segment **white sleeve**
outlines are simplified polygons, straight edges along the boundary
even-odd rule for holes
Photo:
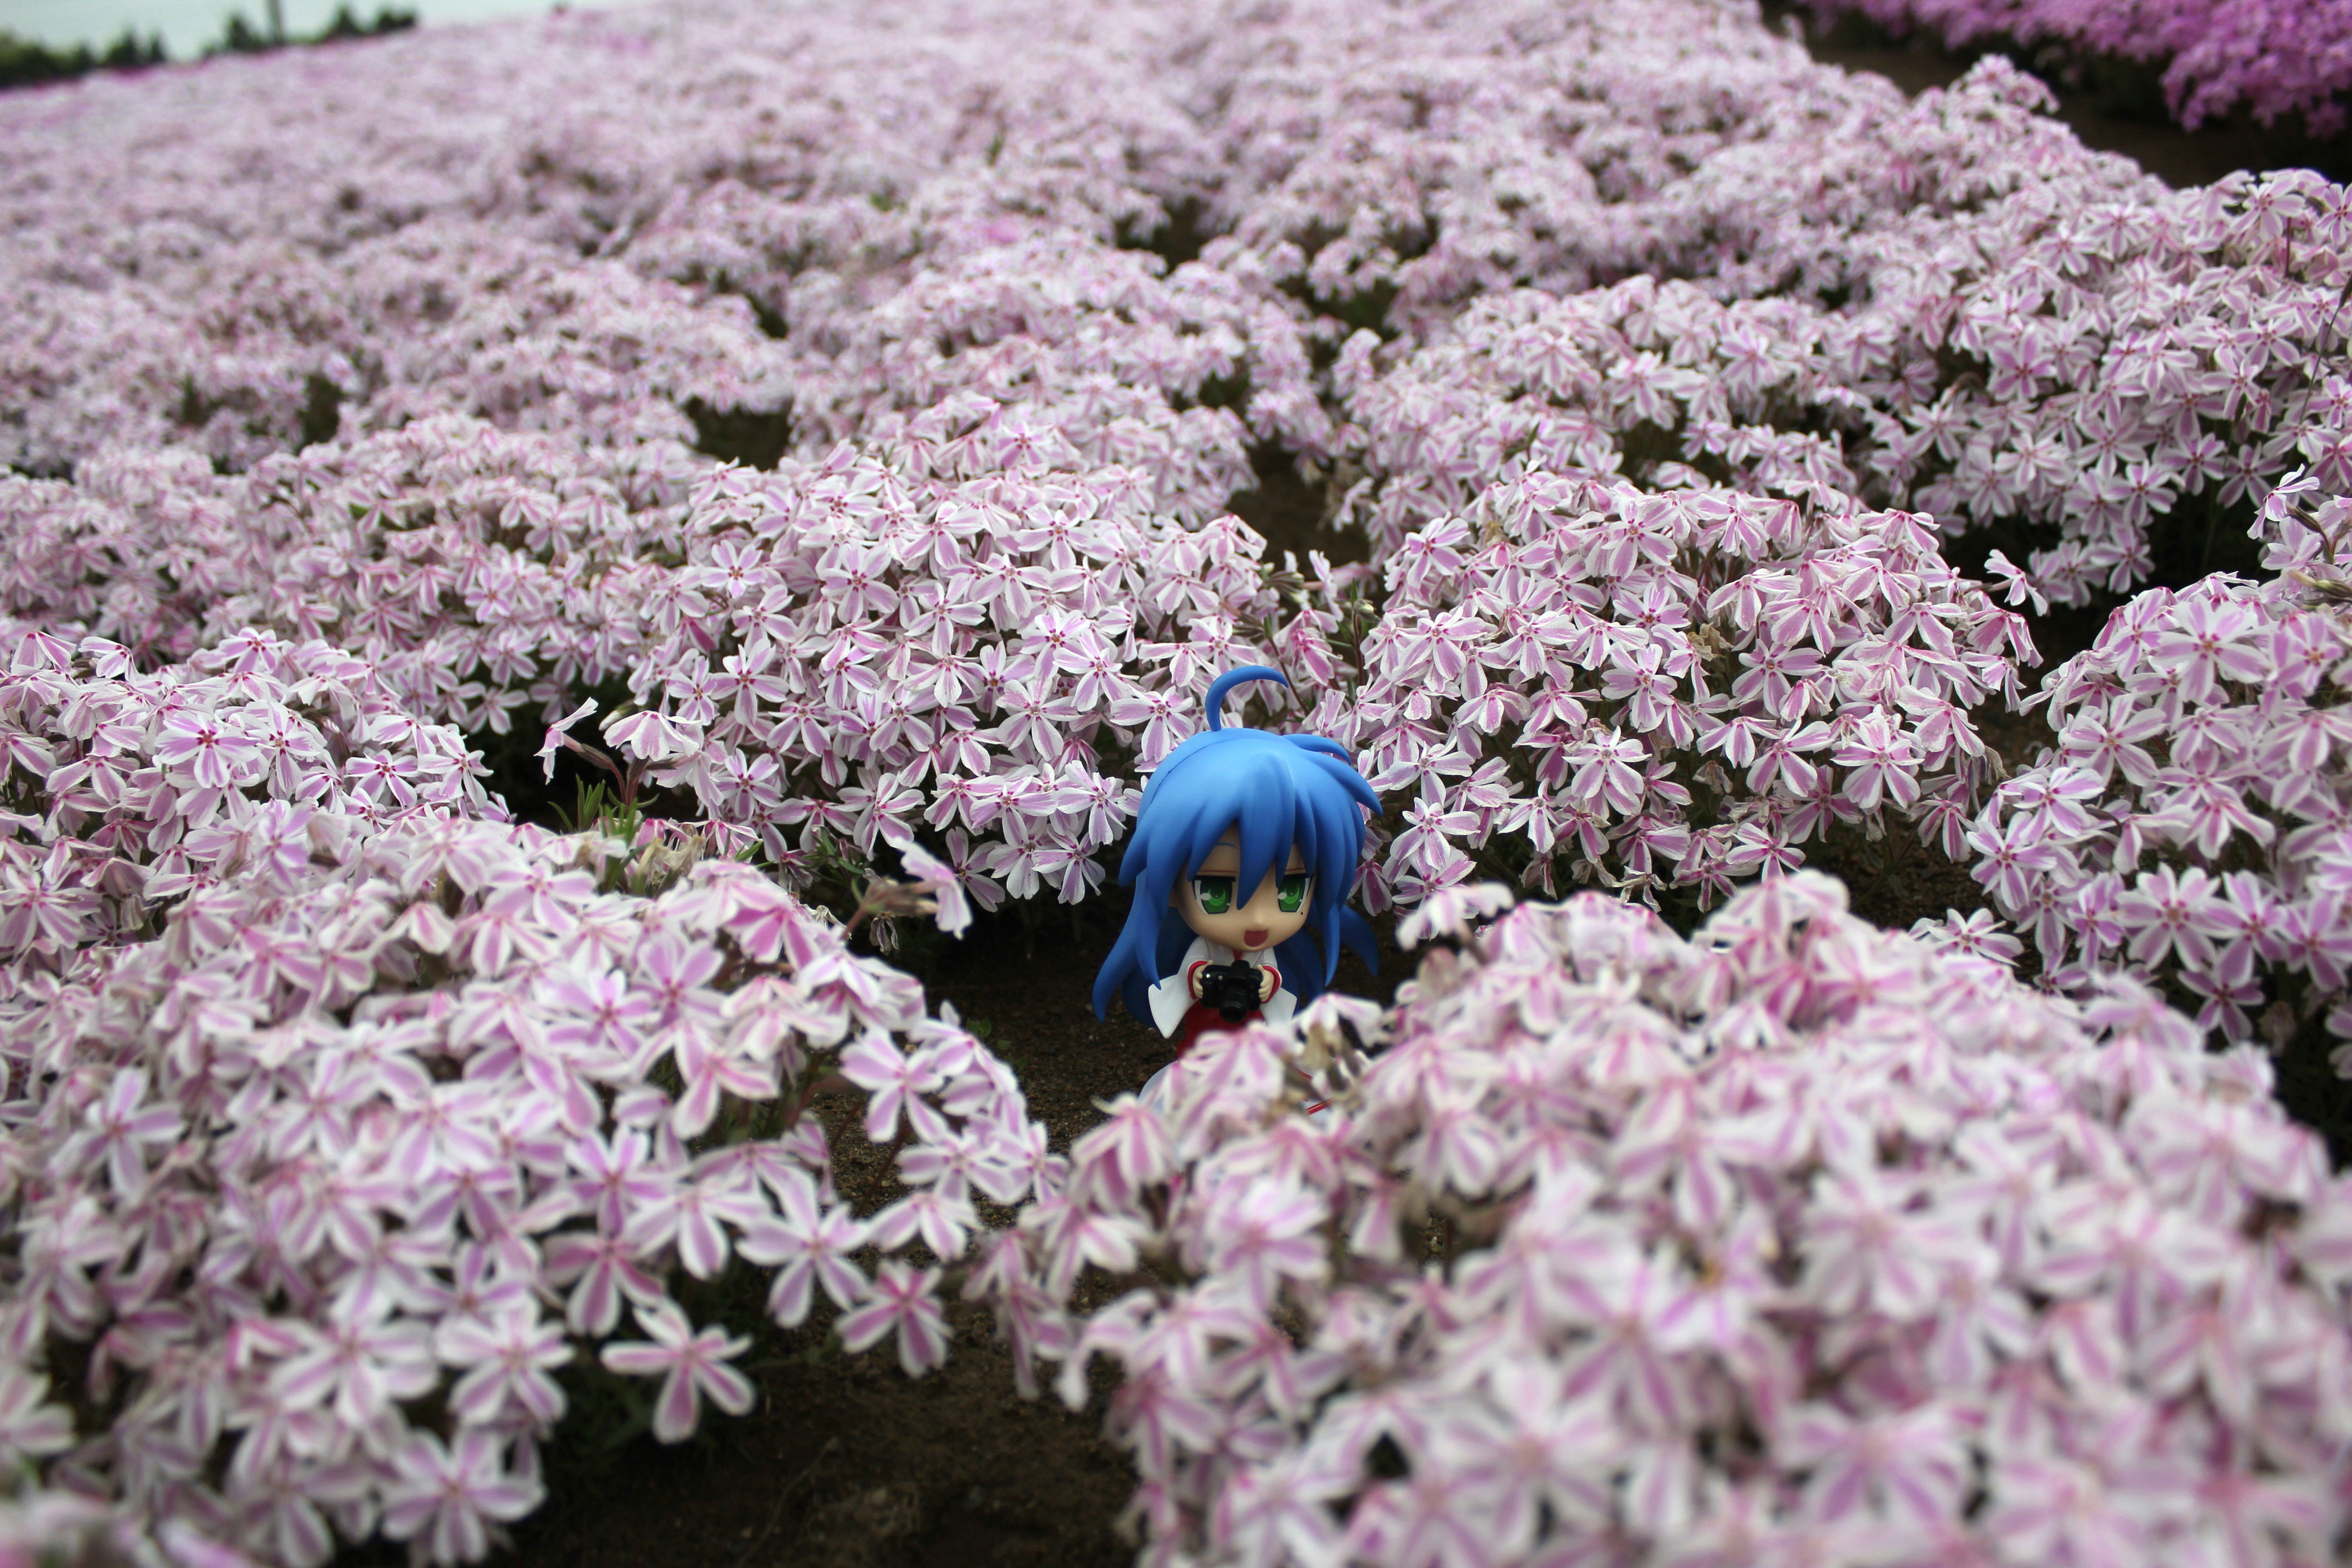
[[[1177,1031],[1192,1001],[1185,975],[1189,964],[1150,987],[1148,995],[1153,1022],[1164,1037],[1172,1037]]]
[[[1297,998],[1291,991],[1278,990],[1262,1005],[1262,1015],[1265,1022],[1275,1025],[1286,1024],[1292,1016],[1297,1005]]]
[[[1171,1037],[1179,1029],[1193,1001],[1187,976],[1193,963],[1202,962],[1215,963],[1227,962],[1226,950],[1197,935],[1174,973],[1150,987],[1147,994],[1154,1022],[1165,1037]]]

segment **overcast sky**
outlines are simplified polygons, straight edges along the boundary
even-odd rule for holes
[[[188,59],[222,35],[228,13],[240,9],[257,27],[263,26],[268,0],[0,0],[0,29],[58,47],[81,42],[100,46],[114,40],[127,25],[144,35],[160,31],[173,59]],[[551,0],[396,0],[398,8],[415,10],[425,26],[548,12]],[[313,34],[328,25],[338,0],[281,0],[285,24],[290,34]],[[351,0],[352,12],[363,20],[372,19],[385,0]],[[583,4],[581,9],[604,7]]]

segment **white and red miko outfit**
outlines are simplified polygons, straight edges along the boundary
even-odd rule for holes
[[[1174,973],[1150,988],[1148,997],[1153,1021],[1164,1037],[1175,1038],[1177,1059],[1181,1060],[1202,1033],[1234,1029],[1258,1016],[1274,1025],[1288,1021],[1297,1008],[1297,996],[1282,986],[1278,966],[1249,959],[1249,963],[1274,974],[1276,989],[1260,1005],[1238,1023],[1227,1023],[1218,1009],[1194,998],[1192,978],[1202,966],[1229,964],[1240,954],[1221,944],[1197,935]],[[1165,1080],[1172,1062],[1151,1076],[1139,1095],[1147,1103],[1154,1103],[1165,1090]]]

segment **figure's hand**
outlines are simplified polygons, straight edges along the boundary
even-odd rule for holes
[[[1192,999],[1197,1002],[1202,997],[1202,966],[1197,963],[1188,966],[1187,973],[1188,989]]]
[[[1259,967],[1259,999],[1262,1004],[1270,999],[1276,990],[1276,975],[1273,969]]]

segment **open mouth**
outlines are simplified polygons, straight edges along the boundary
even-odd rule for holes
[[[1269,933],[1265,929],[1253,929],[1244,931],[1244,942],[1247,949],[1255,950],[1263,947]]]

